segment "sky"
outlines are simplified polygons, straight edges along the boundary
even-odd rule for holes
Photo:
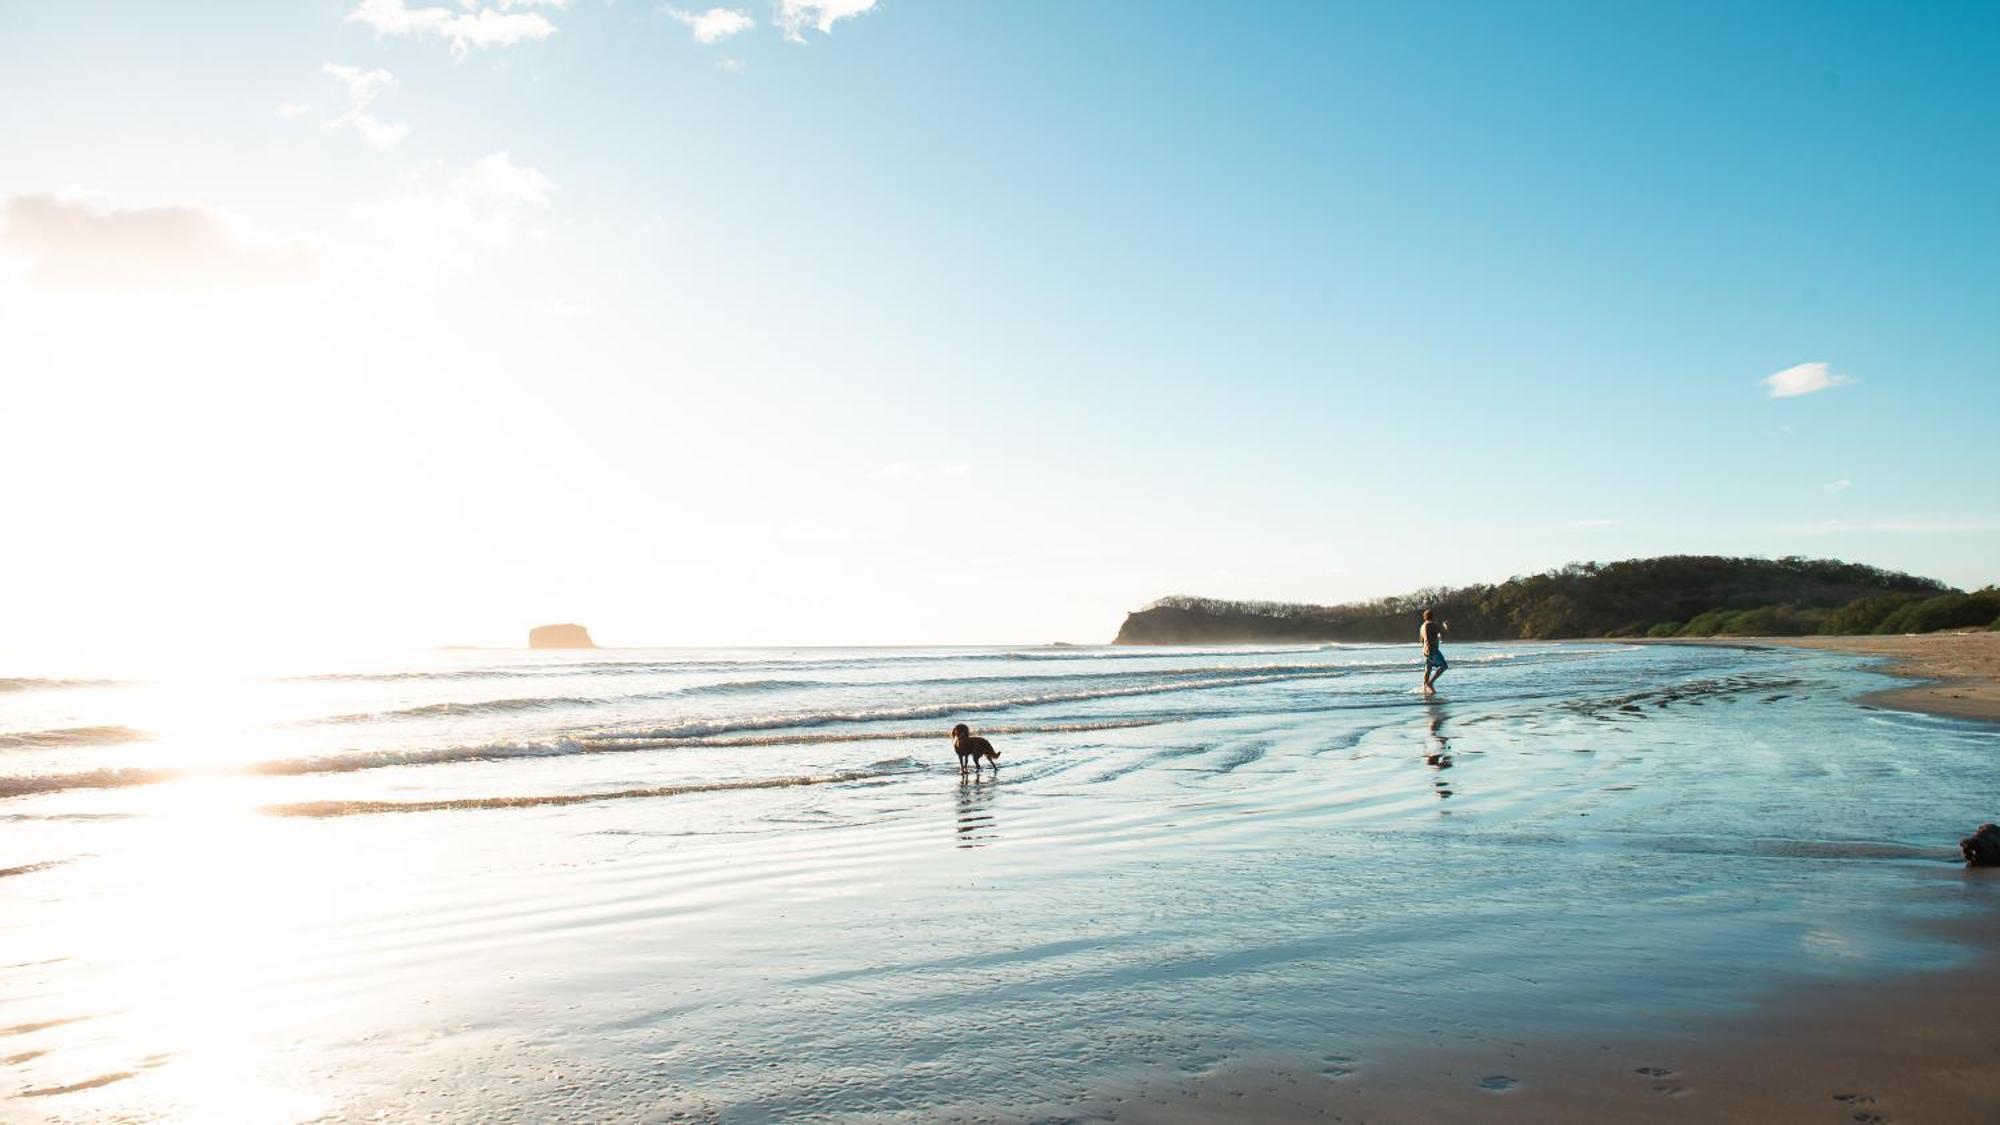
[[[1976,586],[2000,580],[2000,132],[2000,8],[1990,4],[1237,3],[807,0],[680,6],[640,0],[0,0],[0,529],[0,646],[519,643],[531,624],[577,620],[609,645],[1000,643],[1108,641],[1126,612],[1169,593],[1329,603],[1663,552],[1841,557]]]

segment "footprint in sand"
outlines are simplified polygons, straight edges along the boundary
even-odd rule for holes
[[[1653,1093],[1668,1097],[1683,1097],[1687,1092],[1685,1087],[1666,1082],[1655,1082],[1650,1088]],[[1676,1072],[1668,1068],[1653,1066],[1644,1066],[1635,1068],[1635,1074],[1654,1079],[1664,1079],[1676,1077]]]
[[[1835,1101],[1846,1106],[1871,1106],[1877,1104],[1877,1099],[1871,1096],[1857,1093],[1848,1093],[1833,1095]],[[1854,1113],[1851,1119],[1861,1125],[1888,1125],[1889,1119],[1877,1113],[1866,1110],[1861,1110]]]
[[[1519,1080],[1505,1075],[1492,1075],[1481,1079],[1478,1084],[1482,1090],[1498,1093],[1512,1091],[1519,1085]]]
[[[1334,1054],[1323,1057],[1322,1075],[1329,1080],[1338,1080],[1353,1075],[1355,1059],[1351,1056]]]

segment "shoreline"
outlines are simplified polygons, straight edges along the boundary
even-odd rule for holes
[[[1784,637],[1630,638],[1625,643],[1656,645],[1698,645],[1745,648],[1786,648],[1836,652],[1880,658],[1885,673],[1915,681],[1909,685],[1867,694],[1857,701],[1866,705],[2000,723],[2000,631],[1967,631],[1924,634]]]
[[[1387,1045],[1364,1055],[1331,1038],[1320,1056],[1263,1055],[1235,1059],[1202,1076],[1135,1077],[1108,1086],[1089,1102],[1086,1116],[1102,1120],[1183,1125],[1225,1117],[1287,1122],[1317,1121],[1422,1122],[1466,1120],[1547,1123],[1728,1121],[1959,1122],[1984,1119],[1982,1107],[2000,1106],[2000,1068],[1981,1030],[2000,1001],[2000,930],[1992,924],[2000,896],[2000,871],[1952,870],[1941,839],[1938,871],[1922,882],[1935,892],[1978,902],[1973,915],[1929,926],[1966,950],[1966,963],[1938,970],[1890,973],[1871,980],[1787,979],[1779,972],[1738,1011],[1639,1014],[1646,1028],[1547,1035],[1451,1037],[1447,1018],[1433,1043]],[[1892,636],[1641,639],[1636,643],[1820,650],[1881,658],[1886,672],[1916,682],[1859,697],[1859,704],[2000,723],[2000,632]]]

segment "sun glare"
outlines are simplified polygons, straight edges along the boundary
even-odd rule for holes
[[[279,984],[301,957],[313,956],[294,905],[302,882],[314,879],[282,836],[285,825],[252,810],[235,780],[202,778],[159,786],[148,802],[149,814],[131,822],[125,845],[104,859],[102,891],[91,898],[84,930],[75,936],[75,950],[99,972],[108,1027],[94,1050],[102,1069],[145,1079],[155,1105],[187,1120],[246,1123],[304,1119],[324,1110],[324,1100],[303,1076],[306,1046],[276,1041],[287,999]]]

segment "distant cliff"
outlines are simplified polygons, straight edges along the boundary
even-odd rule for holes
[[[544,625],[532,628],[529,634],[529,647],[537,649],[589,649],[597,647],[590,637],[586,628],[580,624],[566,623]]]
[[[1115,641],[1120,644],[1180,644],[1364,642],[1403,642],[1415,636],[1417,614],[1430,607],[1450,623],[1454,640],[1488,640],[1650,636],[1777,635],[1928,631],[1940,628],[2000,626],[2000,591],[1992,587],[1966,594],[1932,579],[1831,560],[1730,558],[1711,556],[1669,556],[1601,564],[1585,563],[1491,585],[1426,589],[1402,596],[1337,606],[1232,601],[1182,596],[1164,598],[1128,615]]]

